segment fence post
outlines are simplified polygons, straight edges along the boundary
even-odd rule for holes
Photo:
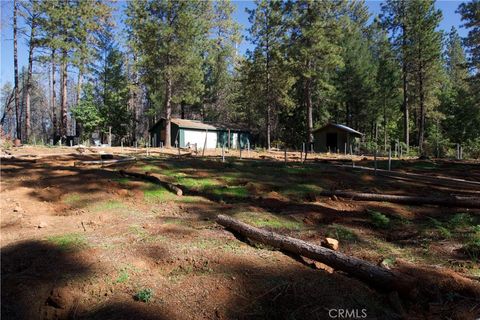
[[[459,160],[460,156],[459,144],[457,142],[456,147],[456,160]]]
[[[347,143],[345,143],[344,146],[344,155],[348,154],[347,153]]]
[[[222,147],[222,162],[225,162],[225,153],[224,148],[225,150],[225,144],[223,144]]]
[[[121,151],[124,152],[123,139],[121,141]]]
[[[305,143],[306,142],[302,143],[302,153],[303,153],[302,158],[302,162],[303,164],[306,159],[307,157],[306,151],[306,147]]]

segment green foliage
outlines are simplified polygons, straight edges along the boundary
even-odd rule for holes
[[[370,220],[373,225],[377,228],[385,229],[390,227],[390,219],[382,213],[377,211],[371,210],[369,210]]]
[[[88,84],[84,86],[84,90],[83,95],[78,105],[72,108],[72,112],[75,118],[82,126],[83,130],[82,135],[82,139],[90,137],[93,132],[105,121],[99,110],[97,106],[97,101],[95,100],[94,93],[93,85]]]
[[[476,159],[480,159],[480,137],[476,137],[478,138],[468,140],[464,148],[466,157]]]
[[[142,289],[135,294],[134,296],[135,300],[147,303],[150,302],[153,297],[154,293],[152,289],[148,288],[144,288],[146,289]]]
[[[343,226],[335,224],[334,224],[330,226],[329,225],[326,235],[333,238],[340,240],[338,241],[354,242],[358,240],[358,236],[353,232],[349,229]]]

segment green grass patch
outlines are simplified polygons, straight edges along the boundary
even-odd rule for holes
[[[316,185],[310,184],[298,184],[292,183],[294,184],[284,184],[280,185],[280,189],[279,192],[289,198],[302,199],[303,199],[309,195],[314,195],[319,192],[322,191],[322,188]]]
[[[81,208],[87,206],[89,202],[89,199],[85,196],[74,193],[75,194],[68,194],[64,196],[62,201],[71,207],[76,208]]]
[[[358,236],[352,231],[350,229],[340,225],[334,224],[328,227],[326,234],[326,236],[334,238],[340,241],[350,242],[354,242],[358,241]]]
[[[174,200],[177,196],[172,193],[168,190],[163,187],[154,184],[150,184],[148,188],[143,191],[144,193],[144,197],[145,201],[150,202],[161,202],[170,201]]]
[[[247,213],[239,213],[234,216],[247,223],[260,228],[281,229],[294,230],[298,231],[303,229],[304,227],[303,223],[297,221],[286,217],[278,216],[273,215],[268,213]]]
[[[108,200],[95,204],[92,208],[92,210],[97,212],[104,211],[113,211],[121,209],[126,209],[127,207],[125,204],[117,200]]]
[[[130,276],[129,277],[129,273],[127,269],[128,268],[122,268],[119,273],[118,276],[114,282],[117,283],[123,283],[127,282]]]
[[[74,233],[67,234],[55,236],[51,236],[47,238],[47,240],[62,250],[69,251],[79,250],[87,247],[87,242],[85,238],[82,234]]]
[[[229,186],[227,187],[221,187],[209,188],[209,189],[205,191],[208,192],[220,198],[225,197],[244,198],[248,198],[249,194],[248,190],[243,186]]]
[[[190,189],[203,190],[212,187],[217,186],[221,183],[213,179],[207,178],[194,178],[179,176],[176,177],[178,183],[183,186]]]
[[[147,242],[151,242],[162,241],[166,240],[166,237],[162,236],[151,235],[151,234],[147,232],[144,228],[138,225],[134,224],[130,225],[128,229],[131,234],[135,235],[138,241]]]
[[[132,180],[126,177],[119,177],[121,178],[117,178],[111,179],[114,181],[119,183],[120,184],[125,185],[127,184]]]

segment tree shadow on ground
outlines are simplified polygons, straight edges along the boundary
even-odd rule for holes
[[[131,299],[122,303],[106,303],[92,310],[82,306],[83,293],[70,286],[73,282],[94,277],[95,271],[91,264],[86,263],[88,253],[62,248],[45,241],[26,241],[7,246],[2,248],[1,255],[1,318],[7,320],[60,319],[171,319],[173,315],[164,309],[153,312],[146,310],[142,304]]]

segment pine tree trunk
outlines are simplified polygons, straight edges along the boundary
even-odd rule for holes
[[[57,132],[57,127],[56,106],[56,93],[55,89],[56,81],[56,71],[55,54],[55,50],[52,50],[51,57],[51,75],[52,79],[51,82],[51,101],[52,119],[53,139],[54,139],[54,141],[58,131]]]
[[[406,145],[406,151],[408,154],[409,146],[409,120],[408,97],[408,81],[407,72],[408,72],[407,68],[406,53],[407,42],[406,27],[404,23],[402,26],[403,35],[402,37],[403,63],[402,61],[403,84],[403,102],[402,109],[403,113],[404,137],[404,141]]]
[[[30,40],[29,45],[28,70],[27,80],[26,87],[26,96],[25,100],[26,108],[26,114],[25,119],[26,125],[25,140],[28,141],[30,137],[31,131],[31,122],[30,117],[31,115],[30,96],[32,78],[33,60],[34,41],[35,31],[35,23],[36,22],[32,21],[31,28]]]
[[[67,56],[66,50],[63,50],[62,59],[62,67],[61,74],[62,72],[61,83],[61,128],[60,132],[62,137],[66,137],[67,133],[67,89],[68,69],[66,60],[67,58],[66,54]]]
[[[306,97],[307,117],[307,139],[308,145],[307,149],[309,150],[312,142],[313,142],[313,109],[312,102],[311,83],[311,79],[307,79],[306,81],[305,92]]]
[[[171,145],[171,114],[172,108],[171,104],[172,96],[172,82],[170,74],[167,74],[166,84],[165,101],[165,147],[170,149]]]
[[[18,68],[18,64],[17,31],[17,5],[18,5],[16,0],[14,0],[13,24],[14,49],[14,86],[15,94],[14,92],[15,102],[16,124],[16,138],[21,140],[21,125],[20,117],[19,94],[19,87]]]
[[[421,154],[423,154],[424,132],[425,134],[425,107],[424,86],[424,82],[422,70],[420,70],[419,75],[419,97],[420,109],[419,130],[419,149]],[[421,64],[419,68],[422,68]]]
[[[266,110],[266,142],[267,150],[271,150],[271,88],[270,84],[271,80],[270,69],[270,50],[268,34],[269,34],[269,27],[268,14],[266,14],[265,27],[267,31],[266,48],[266,99],[267,103]]]
[[[384,94],[384,103],[383,107],[384,115],[383,114],[384,118],[384,150],[386,153],[387,149],[387,115],[386,108],[387,110],[386,102],[386,98]]]

